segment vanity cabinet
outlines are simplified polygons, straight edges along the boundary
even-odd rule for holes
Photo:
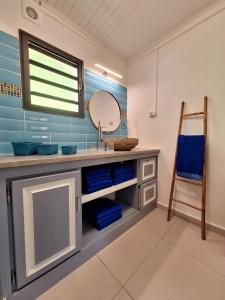
[[[0,234],[1,238],[0,257],[0,295],[11,300],[33,300],[73,271],[107,245],[139,221],[156,207],[157,193],[157,165],[158,149],[142,150],[136,150],[131,151],[96,153],[83,153],[69,156],[63,155],[20,157],[5,157],[0,160]],[[113,166],[113,164],[127,164],[133,168],[135,177],[123,182],[89,194],[81,194],[82,186],[81,175],[85,168],[104,166]],[[122,207],[122,217],[114,223],[99,231],[82,216],[82,204],[102,197],[109,197],[120,203]]]
[[[69,172],[18,180],[11,181],[12,200],[11,198],[14,242],[14,249],[16,280],[16,289],[20,288],[32,280],[36,278],[80,250],[81,246],[81,234],[82,230],[81,223],[81,187],[80,171]]]

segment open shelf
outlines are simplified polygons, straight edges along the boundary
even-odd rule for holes
[[[137,178],[135,178],[130,180],[129,180],[117,185],[112,186],[105,189],[100,190],[96,192],[88,194],[83,194],[82,197],[82,204],[88,202],[106,195],[110,194],[114,192],[130,186],[135,184],[138,182]]]
[[[83,220],[83,226],[82,224],[83,232],[83,247],[84,247],[101,238],[111,230],[113,230],[120,226],[124,221],[125,220],[135,215],[136,214],[140,214],[140,211],[135,209],[135,208],[128,206],[120,202],[123,208],[123,213],[122,218],[110,225],[103,229],[99,231],[85,220]]]

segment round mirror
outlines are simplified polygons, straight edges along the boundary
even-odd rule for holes
[[[89,104],[89,110],[91,119],[95,127],[98,128],[100,123],[103,132],[110,132],[114,131],[119,127],[121,119],[121,114],[119,105],[116,99],[113,95],[108,92],[104,91],[97,91],[91,98]]]

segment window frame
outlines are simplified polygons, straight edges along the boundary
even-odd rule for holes
[[[83,75],[84,77],[83,65],[83,61],[64,51],[34,36],[20,29],[19,30],[20,53],[21,71],[22,91],[23,103],[23,107],[25,110],[29,110],[42,112],[63,115],[82,118],[84,117],[84,82]],[[59,109],[52,107],[47,107],[35,105],[34,106],[31,102],[30,73],[29,50],[29,44],[30,42],[38,47],[38,51],[48,55],[58,60],[71,66],[77,65],[77,69],[78,91],[78,102],[73,102],[78,104],[78,112],[68,111]],[[55,99],[52,95],[50,98]]]

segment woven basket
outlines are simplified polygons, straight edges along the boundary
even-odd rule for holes
[[[104,142],[107,143],[114,145],[114,150],[117,151],[129,151],[136,147],[138,144],[139,140],[136,138],[113,138],[109,139],[104,139]]]

